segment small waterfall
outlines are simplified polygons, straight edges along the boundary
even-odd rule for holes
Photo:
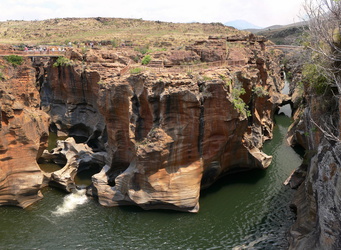
[[[281,93],[284,94],[288,95],[290,92],[290,83],[287,78],[286,74],[283,70],[283,74],[285,83],[283,90],[282,89]]]
[[[289,117],[292,117],[292,109],[289,103],[285,105],[280,107],[278,113],[279,114],[283,113],[285,115]],[[285,80],[285,84],[283,89],[281,93],[284,94],[288,95],[290,91],[290,82],[288,80],[285,72],[283,72],[284,80]]]
[[[57,216],[62,216],[67,214],[75,210],[77,206],[84,204],[88,201],[88,197],[86,195],[86,189],[82,189],[78,190],[76,189],[73,193],[66,195],[63,200],[63,204],[59,206],[57,206],[56,210],[51,213]]]

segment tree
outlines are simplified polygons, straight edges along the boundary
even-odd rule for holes
[[[304,64],[303,77],[310,86],[315,89],[315,93],[322,95],[326,95],[323,100],[324,104],[319,105],[323,107],[326,103],[328,108],[324,108],[325,113],[321,113],[319,119],[314,121],[311,117],[311,123],[315,125],[324,135],[328,139],[336,141],[340,141],[339,136],[339,130],[340,110],[338,109],[339,97],[341,93],[341,0],[306,0],[304,7],[308,20],[308,43],[305,44],[309,48],[311,61]]]
[[[314,63],[320,68],[320,73],[324,75],[327,81],[330,86],[336,86],[340,95],[341,91],[341,0],[306,0],[304,7],[306,13],[308,17],[308,28],[309,40],[308,46],[313,52]]]

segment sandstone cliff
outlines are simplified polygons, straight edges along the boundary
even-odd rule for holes
[[[228,173],[256,168],[267,168],[272,159],[261,151],[264,141],[272,138],[273,114],[283,98],[279,91],[284,87],[280,77],[280,69],[274,60],[276,52],[266,50],[265,41],[252,36],[228,38],[229,46],[226,50],[226,37],[224,42],[215,37],[198,42],[184,50],[166,53],[155,52],[153,56],[160,58],[162,68],[147,67],[134,71],[141,66],[132,62],[138,55],[133,49],[107,50],[89,50],[84,55],[81,51],[71,50],[67,53],[68,59],[62,62],[53,60],[40,64],[36,62],[42,109],[51,116],[50,129],[61,135],[74,137],[77,143],[88,144],[94,152],[107,152],[106,164],[99,173],[93,176],[93,184],[87,193],[97,197],[101,205],[110,206],[136,204],[146,209],[163,208],[194,212],[198,211],[200,189],[209,186],[218,178]],[[63,168],[62,172],[72,177],[66,179],[58,174],[58,178],[51,179],[57,172],[47,176],[50,182],[58,182],[66,191],[74,186],[73,177],[80,163],[77,151],[68,170]],[[175,66],[179,61],[195,63],[191,66]],[[217,60],[222,59],[218,64],[201,64]],[[40,157],[38,153],[34,151],[35,157]]]
[[[15,66],[3,59],[0,59],[1,70],[3,77],[0,81],[1,116],[0,139],[0,205],[14,205],[26,207],[41,198],[40,190],[43,179],[43,176],[36,160],[43,151],[48,136],[48,129],[49,119],[48,115],[40,110],[40,96],[36,84],[36,70],[32,67],[31,60],[26,60],[21,66]]]

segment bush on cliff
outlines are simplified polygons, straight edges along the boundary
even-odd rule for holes
[[[244,88],[234,88],[232,91],[232,102],[236,110],[245,117],[247,117],[251,116],[251,113],[248,106],[240,96],[246,93],[246,92]]]
[[[130,69],[130,74],[138,74],[142,72],[142,69],[137,67],[138,68],[134,68]]]
[[[22,56],[14,55],[11,55],[3,57],[6,59],[4,60],[6,60],[14,66],[17,66],[22,64],[23,62],[23,58]]]
[[[53,67],[64,66],[71,66],[73,65],[73,61],[63,56],[60,56],[53,65]]]
[[[302,80],[307,83],[314,89],[316,93],[321,95],[324,94],[328,86],[328,81],[326,77],[316,64],[307,64],[303,66],[302,74],[303,78]]]
[[[141,62],[142,65],[146,65],[149,64],[149,63],[152,59],[150,55],[146,55],[146,57],[145,55]]]

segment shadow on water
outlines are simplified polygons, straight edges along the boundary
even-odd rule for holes
[[[306,151],[303,147],[299,145],[296,145],[293,147],[292,148],[296,153],[297,154],[301,156],[303,158],[306,152]]]
[[[243,249],[269,249],[267,250],[288,249],[289,244],[287,240],[289,229],[294,222],[295,218],[295,215],[289,207],[291,200],[294,191],[287,187],[283,185],[280,189],[278,193],[271,198],[268,204],[268,207],[270,212],[265,214],[257,224],[248,232],[244,235],[248,235],[244,239]]]
[[[190,213],[186,212],[174,210],[164,209],[159,209],[145,210],[142,208],[138,206],[134,205],[126,205],[124,206],[118,206],[117,208],[122,211],[129,213],[135,213],[155,214],[155,215],[159,214],[163,214],[164,216],[175,215],[184,214],[188,215]]]
[[[223,188],[237,184],[248,184],[255,185],[255,184],[266,176],[266,170],[259,169],[255,169],[253,170],[246,171],[230,174],[228,174],[222,177],[215,182],[209,187],[203,190],[201,190],[200,196],[203,197],[213,194],[219,191]]]

